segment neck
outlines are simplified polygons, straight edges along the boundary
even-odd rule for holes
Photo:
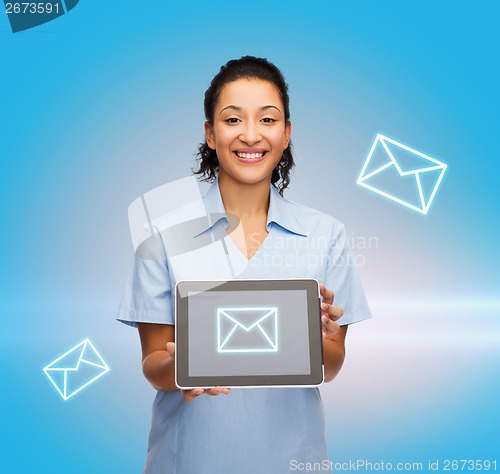
[[[219,174],[219,187],[222,199],[227,214],[234,214],[240,217],[249,217],[261,214],[267,215],[269,206],[270,192],[270,180],[266,179],[260,182],[252,184],[247,184],[236,181],[224,174]]]

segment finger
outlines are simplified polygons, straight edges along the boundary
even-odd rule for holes
[[[323,337],[326,337],[332,335],[336,333],[340,330],[340,325],[331,319],[326,316],[322,316],[322,321]]]
[[[196,398],[204,392],[204,389],[200,388],[195,388],[197,389],[189,390],[182,390],[182,394],[184,401],[189,402],[193,401]]]
[[[329,317],[335,321],[339,319],[344,313],[342,308],[336,306],[330,305],[326,303],[321,303],[322,316],[324,315]]]
[[[332,304],[334,300],[334,294],[332,290],[328,289],[323,285],[325,284],[320,284],[320,293],[322,297],[323,302],[330,304]]]
[[[171,358],[175,360],[175,343],[173,342],[168,342],[166,345],[167,352],[168,352]]]
[[[226,396],[229,392],[229,389],[218,386],[210,389],[205,389],[204,393],[208,394],[206,395],[214,396],[222,394],[226,394]]]

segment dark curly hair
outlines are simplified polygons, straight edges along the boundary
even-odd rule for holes
[[[285,122],[290,120],[288,87],[280,70],[273,64],[266,59],[249,56],[245,56],[239,59],[228,61],[213,79],[205,94],[204,103],[204,109],[206,120],[213,126],[215,106],[223,87],[228,83],[243,78],[255,78],[270,82],[276,87],[280,94],[284,107]],[[218,160],[215,150],[209,148],[206,142],[199,144],[197,156],[200,167],[192,172],[196,175],[200,175],[202,180],[211,182],[216,178],[219,167]],[[284,151],[281,159],[273,171],[271,179],[271,183],[276,187],[281,195],[290,183],[290,173],[294,165],[294,161],[291,149],[291,141]]]

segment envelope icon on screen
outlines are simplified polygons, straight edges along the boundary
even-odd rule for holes
[[[109,368],[88,338],[87,338],[72,348],[42,369],[63,399],[67,400],[97,380],[110,370]]]
[[[427,213],[439,187],[447,167],[446,164],[385,136],[378,134],[372,146],[358,179],[357,184],[411,209],[423,214]]]
[[[249,307],[227,308],[217,308],[217,349],[219,353],[247,353],[270,352],[278,352],[278,309],[275,307]]]

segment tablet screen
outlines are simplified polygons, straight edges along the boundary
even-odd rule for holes
[[[272,290],[270,291],[234,291],[230,292],[214,291],[188,294],[189,302],[188,311],[189,359],[188,372],[190,376],[239,375],[269,375],[310,374],[309,346],[306,290]]]
[[[265,281],[235,280],[211,288],[207,291],[200,291],[198,282],[181,282],[186,286],[183,298],[177,297],[176,331],[178,371],[177,378],[182,382],[180,386],[224,385],[228,386],[288,385],[312,383],[313,378],[318,383],[318,373],[322,371],[321,330],[317,282],[313,280],[271,280]]]

